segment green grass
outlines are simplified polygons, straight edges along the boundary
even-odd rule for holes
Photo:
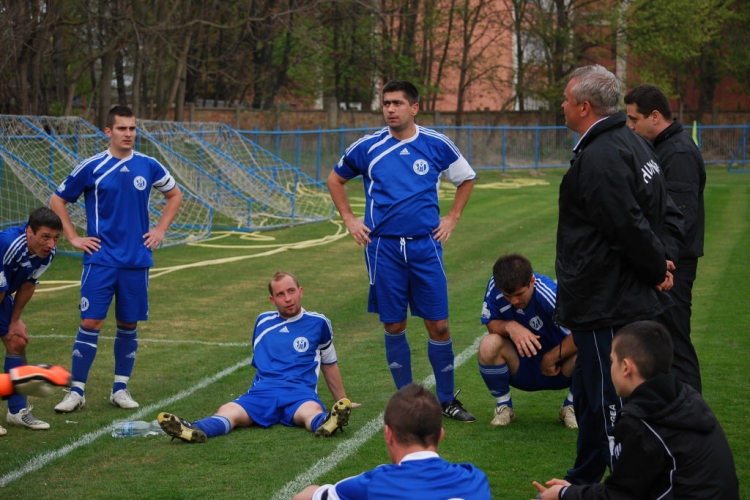
[[[201,445],[189,445],[160,437],[117,439],[105,434],[65,453],[64,447],[136,412],[112,408],[107,401],[113,375],[113,311],[104,327],[98,356],[88,381],[86,409],[69,415],[56,415],[52,409],[64,394],[33,400],[34,414],[53,425],[48,432],[12,428],[0,441],[1,477],[51,455],[50,462],[7,483],[0,491],[2,499],[87,498],[98,499],[269,498],[378,416],[394,390],[383,352],[382,329],[375,315],[366,314],[367,280],[361,249],[348,236],[327,244],[257,256],[272,250],[254,245],[296,243],[335,234],[339,228],[330,222],[262,233],[275,241],[248,242],[236,236],[214,242],[231,248],[173,247],[158,251],[150,289],[150,321],[140,324],[140,347],[130,390],[143,407],[157,404],[252,356],[251,331],[256,314],[271,308],[266,287],[268,279],[277,270],[296,272],[305,291],[304,307],[326,314],[333,323],[340,366],[349,397],[363,406],[355,410],[346,432],[324,441],[299,428],[243,429]],[[722,424],[734,452],[743,497],[750,497],[750,413],[747,409],[748,379],[743,365],[750,347],[747,299],[750,295],[750,268],[746,260],[750,242],[750,177],[711,167],[707,191],[706,255],[700,262],[694,294],[693,338],[702,364],[705,396]],[[512,189],[477,189],[444,252],[451,300],[451,327],[456,355],[469,348],[484,330],[479,321],[482,295],[494,261],[499,254],[519,250],[531,259],[537,271],[553,276],[558,186],[564,170],[550,170],[535,179],[549,183]],[[479,419],[474,425],[445,421],[446,435],[439,452],[450,461],[471,461],[487,473],[495,498],[527,499],[536,494],[530,481],[562,476],[575,458],[575,434],[557,422],[557,410],[566,392],[513,393],[518,420],[506,429],[489,426],[494,405],[479,375],[474,355],[456,371],[456,386],[462,389],[460,399]],[[28,350],[28,362],[70,364],[70,350],[78,326],[78,289],[41,292],[28,305],[24,319],[32,336]],[[206,416],[247,389],[254,371],[246,366],[164,407],[153,407],[141,418],[152,421],[159,411],[170,411],[191,420]],[[379,432],[316,482],[332,482],[389,461]],[[413,352],[415,380],[421,380],[432,373],[426,355],[426,331],[418,318],[411,319],[408,334]],[[78,280],[81,260],[64,256],[57,259],[43,280]],[[191,267],[159,275],[159,269],[241,256],[249,257],[235,262]],[[482,172],[480,186],[504,180],[497,172]],[[319,390],[326,405],[333,401],[323,381]],[[351,197],[361,197],[361,183],[352,182]],[[531,180],[526,172],[513,172],[514,180]]]

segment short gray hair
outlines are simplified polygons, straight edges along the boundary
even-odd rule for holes
[[[620,93],[621,83],[616,76],[601,65],[591,65],[578,68],[571,73],[569,81],[578,80],[570,92],[576,100],[576,104],[589,101],[595,114],[603,117],[613,115],[619,111]]]

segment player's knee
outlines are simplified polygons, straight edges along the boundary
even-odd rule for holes
[[[483,364],[494,364],[499,361],[501,350],[503,344],[502,339],[499,335],[491,334],[487,334],[480,343],[478,351],[478,361]]]

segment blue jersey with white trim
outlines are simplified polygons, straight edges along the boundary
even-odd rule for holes
[[[404,457],[400,464],[391,464],[383,465],[359,475],[342,480],[335,485],[325,485],[315,491],[313,500],[323,499],[326,492],[328,500],[377,499],[390,500],[437,499],[491,500],[491,491],[486,475],[472,464],[466,463],[453,464],[441,458],[434,452],[424,451],[410,454]]]
[[[46,258],[41,258],[36,255],[29,254],[26,233],[28,225],[13,227],[0,231],[0,276],[0,293],[13,294],[26,282],[37,283],[37,279],[44,273],[51,263],[56,251],[56,247]]]
[[[83,161],[58,187],[55,193],[69,203],[75,202],[83,193],[87,219],[87,236],[101,239],[101,248],[90,255],[84,252],[83,263],[122,268],[140,268],[153,266],[152,251],[144,245],[143,235],[149,231],[149,201],[152,187],[164,193],[174,188],[176,184],[170,173],[155,159],[134,151],[130,156],[124,159],[114,158],[108,150]]]
[[[440,218],[437,191],[441,174],[457,186],[467,180],[474,179],[476,174],[453,143],[444,134],[416,125],[416,134],[409,139],[401,140],[394,138],[387,127],[374,134],[365,136],[351,145],[333,170],[346,180],[363,175],[366,200],[365,224],[371,229],[370,237],[417,237],[430,234],[440,224]]]
[[[547,352],[560,344],[565,337],[570,334],[569,330],[556,324],[553,320],[556,300],[557,286],[553,280],[546,276],[534,273],[535,280],[533,296],[524,310],[514,308],[507,299],[503,296],[502,291],[495,286],[494,277],[489,280],[486,291],[481,316],[482,324],[486,324],[493,320],[516,321],[540,337],[539,341],[543,347],[530,359],[540,359]]]
[[[259,315],[256,321],[253,337],[254,350],[252,364],[257,370],[252,387],[277,387],[296,388],[305,387],[317,392],[317,386],[321,364],[332,364],[337,362],[331,323],[324,315],[302,309],[300,313],[293,318],[285,319],[276,311],[265,312]]]

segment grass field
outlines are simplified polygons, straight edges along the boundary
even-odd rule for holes
[[[73,414],[57,415],[52,409],[65,394],[32,401],[35,415],[52,424],[48,432],[12,428],[0,441],[0,499],[86,498],[97,499],[287,498],[310,482],[332,482],[388,461],[378,418],[394,388],[385,360],[381,327],[375,315],[366,314],[367,279],[361,251],[338,223],[328,222],[248,236],[227,235],[204,246],[179,246],[156,251],[150,289],[150,321],[140,324],[138,357],[129,388],[142,408],[132,412],[112,407],[107,403],[113,376],[113,311],[101,334],[99,353],[87,385],[87,407]],[[489,425],[494,404],[477,371],[475,349],[484,329],[479,321],[482,297],[492,264],[499,254],[516,250],[528,256],[538,272],[554,276],[557,193],[563,170],[549,170],[539,177],[516,171],[509,179],[492,172],[483,173],[472,198],[444,252],[451,300],[451,327],[457,359],[456,386],[462,389],[460,399],[479,419],[473,425],[446,420],[441,455],[452,461],[471,461],[488,473],[494,498],[527,499],[536,495],[530,481],[562,476],[574,460],[576,432],[565,429],[556,416],[565,391],[538,393],[513,392],[518,421],[500,430]],[[299,428],[242,429],[202,445],[190,445],[160,436],[126,439],[112,439],[107,428],[114,420],[153,420],[160,411],[171,411],[190,420],[202,418],[246,390],[253,376],[250,360],[252,327],[257,313],[271,309],[266,284],[277,269],[297,273],[305,292],[304,307],[326,314],[332,320],[340,366],[349,397],[363,405],[354,411],[346,432],[324,441]],[[747,301],[750,296],[750,176],[710,168],[707,189],[706,255],[700,262],[694,293],[693,337],[702,365],[704,394],[722,424],[733,450],[743,498],[750,498],[750,418],[746,361],[750,348],[750,324]],[[27,308],[24,319],[32,336],[28,350],[28,362],[70,365],[70,353],[78,323],[76,286],[53,290],[80,278],[80,259],[60,256],[44,277],[45,282]],[[425,380],[432,374],[426,355],[426,333],[420,319],[413,318],[408,333],[413,353],[415,381]],[[327,406],[333,401],[323,381],[319,391]],[[354,182],[349,195],[361,198],[361,184]],[[450,204],[449,190],[443,206]]]

